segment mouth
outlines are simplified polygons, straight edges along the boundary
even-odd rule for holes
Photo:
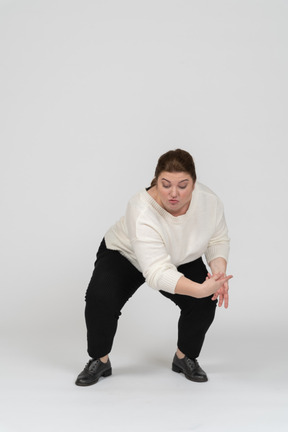
[[[170,200],[169,199],[169,203],[174,204],[176,204],[180,201],[176,200],[172,200],[174,199]]]

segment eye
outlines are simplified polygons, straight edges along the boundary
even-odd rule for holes
[[[179,188],[183,190],[184,189],[186,189],[187,185],[183,186],[179,186]]]
[[[167,189],[171,186],[169,185],[171,184],[167,183],[162,182],[162,187]]]

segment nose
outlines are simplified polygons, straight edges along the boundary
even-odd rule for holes
[[[177,196],[177,192],[176,187],[172,187],[171,190],[171,197],[173,197],[173,198]]]

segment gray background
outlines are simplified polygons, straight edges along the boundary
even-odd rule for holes
[[[0,92],[1,260],[1,298],[0,311],[2,347],[0,431],[95,430],[101,426],[109,430],[188,430],[215,431],[286,430],[288,424],[285,411],[287,404],[287,285],[286,281],[287,207],[287,93],[288,5],[286,1],[162,0],[131,1],[47,0],[0,0]],[[158,157],[166,151],[178,147],[186,149],[194,156],[199,180],[215,191],[223,200],[232,241],[229,270],[234,276],[231,285],[229,310],[218,309],[215,323],[208,335],[201,358],[210,379],[202,388],[169,371],[175,348],[178,312],[175,307],[145,284],[125,307],[111,358],[115,375],[88,389],[79,389],[72,384],[87,360],[83,314],[85,289],[89,281],[97,248],[105,232],[123,213],[129,197],[150,184]]]

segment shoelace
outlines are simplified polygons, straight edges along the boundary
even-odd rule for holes
[[[85,368],[88,372],[89,374],[89,372],[93,373],[98,365],[99,363],[99,359],[95,360],[97,361],[93,360],[89,360],[85,367]],[[94,361],[94,363],[91,367],[91,365]]]
[[[193,359],[187,358],[187,362],[188,366],[192,368],[192,367],[194,368],[198,366],[199,366],[197,359]]]

